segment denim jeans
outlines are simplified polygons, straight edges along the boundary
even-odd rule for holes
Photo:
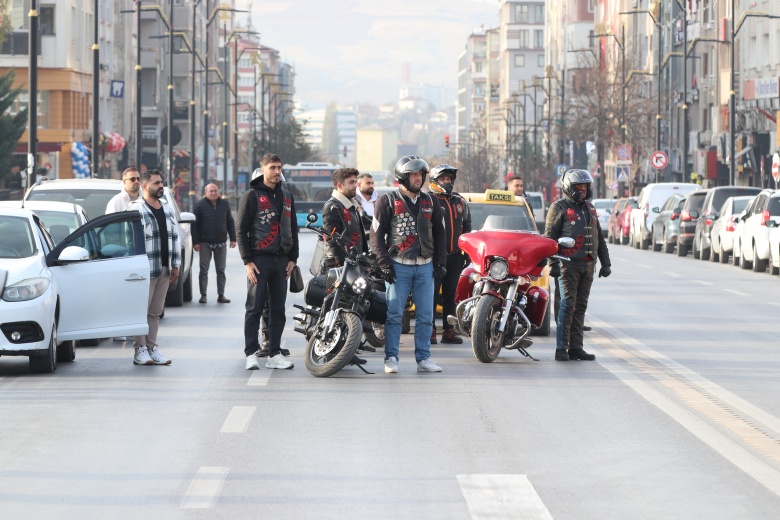
[[[433,263],[416,266],[406,265],[393,261],[393,266],[396,276],[395,283],[386,285],[386,297],[388,310],[385,328],[386,343],[385,348],[385,360],[391,357],[398,357],[404,307],[411,292],[416,314],[415,327],[415,358],[418,363],[430,357],[430,340],[433,324],[433,292],[434,288],[433,269]]]

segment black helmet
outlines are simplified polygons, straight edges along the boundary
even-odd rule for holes
[[[409,184],[409,174],[419,171],[422,172],[422,178],[423,184],[429,170],[428,165],[424,160],[416,156],[411,155],[407,155],[398,160],[395,166],[394,173],[396,181],[401,185],[411,191]]]
[[[592,187],[593,179],[588,171],[580,169],[572,169],[566,171],[563,176],[561,183],[561,188],[564,195],[575,203],[581,203],[586,200],[591,199],[593,195],[591,185]],[[587,184],[587,193],[584,199],[580,200],[579,193],[575,190],[574,186],[579,184]]]
[[[457,170],[458,169],[446,164],[436,165],[431,171],[430,176],[429,186],[433,192],[450,196],[453,190],[453,184],[456,178]],[[437,180],[442,176],[449,176],[452,180],[451,184],[442,185]]]

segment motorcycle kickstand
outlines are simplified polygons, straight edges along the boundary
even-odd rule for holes
[[[367,371],[361,364],[350,362],[349,364],[355,366],[364,372],[365,374],[369,375],[373,375],[376,373]]]
[[[528,353],[524,348],[520,347],[518,347],[517,350],[525,356],[533,360],[538,362],[540,360],[536,358],[535,358]]]

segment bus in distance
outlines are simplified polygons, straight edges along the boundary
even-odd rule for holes
[[[318,219],[315,225],[322,225],[322,209],[325,203],[331,196],[333,189],[332,178],[333,172],[340,166],[325,162],[301,162],[294,165],[287,164],[283,165],[284,187],[291,192],[294,198],[299,228],[303,228],[307,223],[307,217],[310,212],[317,215]]]

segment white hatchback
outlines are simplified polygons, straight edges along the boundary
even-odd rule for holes
[[[0,213],[0,271],[7,272],[4,286],[0,291],[0,356],[29,356],[31,372],[54,372],[58,361],[73,361],[75,357],[75,340],[117,336],[146,334],[148,330],[146,318],[149,287],[149,266],[139,214],[134,212],[111,214],[97,218],[78,228],[56,245],[38,216],[28,209],[1,208]]]
[[[739,265],[743,269],[752,269],[758,272],[765,272],[769,258],[769,228],[766,223],[771,220],[780,224],[780,190],[765,189],[760,192],[747,207],[743,214],[735,218],[736,226],[734,237],[734,263]]]

